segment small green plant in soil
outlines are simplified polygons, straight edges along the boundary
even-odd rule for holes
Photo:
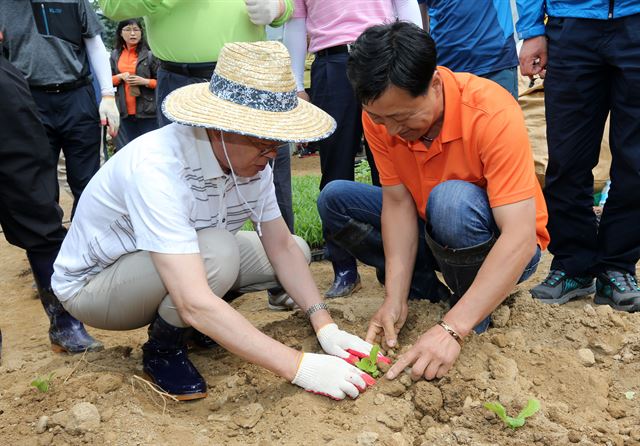
[[[374,345],[370,352],[369,357],[365,357],[360,359],[359,361],[355,363],[355,366],[364,371],[370,375],[374,378],[377,378],[380,374],[377,364],[377,356],[380,349],[379,345]]]
[[[507,416],[505,407],[498,402],[487,402],[483,404],[485,408],[497,414],[500,419],[509,427],[514,430],[524,425],[527,418],[535,414],[540,408],[540,402],[536,399],[530,399],[527,404],[527,405],[515,418]]]
[[[35,387],[37,389],[41,392],[46,393],[50,389],[52,379],[55,373],[56,372],[51,372],[49,375],[45,375],[37,378],[31,382],[31,386]]]

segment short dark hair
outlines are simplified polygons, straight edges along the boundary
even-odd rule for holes
[[[408,22],[396,21],[392,23],[373,26],[365,30],[358,38],[354,44],[347,64],[347,73],[358,100],[363,104],[367,104],[379,98],[391,84],[408,92],[414,97],[424,94],[427,90],[435,69],[437,55],[434,41],[429,34],[417,26]]]
[[[141,20],[139,19],[133,18],[125,20],[119,22],[116,29],[115,36],[114,48],[119,51],[122,51],[125,47],[125,42],[122,36],[122,29],[129,25],[136,25],[141,31],[141,37],[140,41],[137,46],[137,53],[143,48],[149,49],[145,36],[145,31]]]

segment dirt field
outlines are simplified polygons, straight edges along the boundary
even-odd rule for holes
[[[0,321],[4,339],[3,356],[0,368],[0,445],[248,445],[515,445],[640,445],[640,314],[629,315],[593,305],[591,298],[575,301],[561,307],[543,305],[533,301],[526,290],[546,276],[550,258],[546,255],[533,278],[519,286],[494,315],[494,326],[482,336],[470,336],[454,369],[440,381],[412,383],[406,376],[392,382],[382,379],[358,399],[337,402],[307,393],[264,370],[236,359],[221,349],[193,351],[190,356],[209,384],[209,398],[189,403],[165,402],[133,377],[141,375],[141,346],[147,338],[145,329],[128,332],[89,331],[105,343],[105,351],[78,356],[52,354],[46,334],[48,322],[32,287],[32,280],[24,252],[0,241],[0,292],[3,304]],[[262,330],[288,345],[317,353],[319,346],[307,321],[298,313],[278,313],[267,310],[265,292],[243,296],[233,304]],[[383,291],[370,268],[361,267],[364,288],[352,297],[329,301],[333,316],[343,328],[364,336],[369,318],[381,302]],[[401,347],[406,347],[442,316],[445,306],[413,301],[407,323],[400,337]],[[531,397],[539,399],[543,408],[520,429],[513,432],[481,405],[486,401],[501,401],[514,416]],[[327,289],[333,276],[329,263],[312,263],[312,271],[321,290]],[[33,379],[53,373],[51,390],[43,394],[30,385]],[[311,172],[318,159],[295,161],[296,172]]]

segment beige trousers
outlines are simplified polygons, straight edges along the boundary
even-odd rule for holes
[[[88,282],[83,289],[72,298],[62,303],[66,310],[76,318],[90,326],[102,329],[115,330],[126,330],[138,328],[149,324],[157,313],[169,324],[180,327],[188,326],[181,318],[154,265],[148,251],[140,251],[123,256]],[[228,291],[251,292],[263,290],[279,286],[278,280],[256,232],[241,231],[234,235],[226,230],[209,228],[198,231],[200,253],[203,259],[210,288],[218,296],[224,296]],[[294,237],[309,263],[310,251],[305,241],[299,237]]]

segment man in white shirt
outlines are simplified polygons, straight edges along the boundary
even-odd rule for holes
[[[146,134],[126,146],[101,169],[85,190],[72,226],[57,259],[52,284],[67,311],[87,324],[104,329],[124,330],[149,325],[149,340],[143,347],[143,370],[164,390],[182,400],[206,397],[206,383],[186,355],[186,336],[191,326],[228,350],[283,377],[309,391],[339,399],[356,396],[372,381],[349,363],[370,352],[371,345],[339,329],[330,317],[308,269],[309,249],[303,240],[290,234],[277,206],[269,161],[283,142],[307,142],[327,137],[336,128],[333,119],[309,103],[297,99],[287,49],[279,42],[229,43],[222,50],[210,83],[193,84],[176,90],[163,103],[163,113],[175,123]],[[325,352],[339,357],[298,352],[264,335],[222,299],[227,292],[264,290],[281,284],[309,319]],[[247,219],[251,219],[258,233],[239,230]]]

